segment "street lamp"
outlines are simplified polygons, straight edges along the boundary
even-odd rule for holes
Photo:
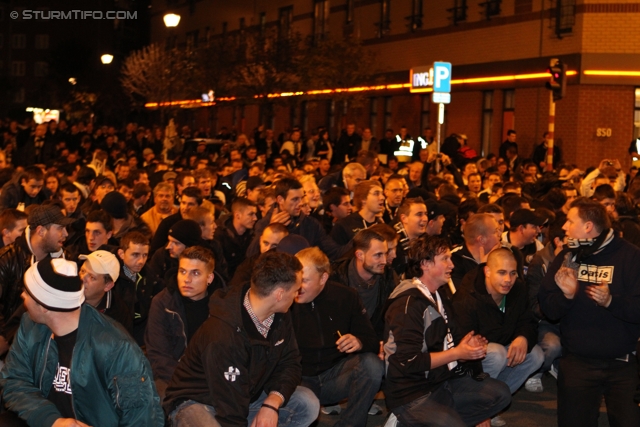
[[[113,59],[113,55],[109,54],[103,54],[101,57],[101,62],[106,65],[111,63]]]
[[[166,27],[168,28],[172,28],[177,27],[180,21],[181,17],[180,15],[172,13],[169,13],[164,15],[163,19]]]

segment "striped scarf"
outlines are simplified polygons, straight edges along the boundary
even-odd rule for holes
[[[587,258],[600,252],[614,239],[614,233],[613,229],[606,229],[601,232],[601,234],[595,238],[587,239],[580,239],[568,238],[567,247],[569,247],[573,255],[573,262],[580,263]]]

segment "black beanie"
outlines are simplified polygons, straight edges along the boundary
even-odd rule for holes
[[[105,195],[100,205],[102,209],[110,215],[115,219],[123,219],[127,218],[128,205],[126,199],[124,195],[117,191],[112,191]]]
[[[202,231],[198,223],[192,220],[180,220],[173,225],[169,231],[169,235],[187,247],[189,247],[204,244],[201,237]]]

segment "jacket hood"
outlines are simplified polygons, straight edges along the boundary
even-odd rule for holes
[[[405,279],[400,282],[394,289],[391,294],[390,293],[389,299],[394,299],[404,292],[411,289],[418,289],[416,284],[413,279]]]
[[[233,327],[238,329],[243,328],[242,316],[240,308],[242,307],[244,296],[251,285],[248,283],[242,286],[237,286],[227,290],[223,289],[218,290],[210,297],[209,308],[210,316],[218,318]]]

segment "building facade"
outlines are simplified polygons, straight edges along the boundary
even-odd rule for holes
[[[406,126],[415,137],[426,127],[436,128],[437,104],[432,104],[430,93],[411,93],[408,82],[410,69],[443,60],[453,64],[451,104],[447,105],[442,134],[461,133],[467,135],[470,146],[484,155],[497,152],[509,129],[516,129],[520,157],[529,157],[548,128],[550,95],[544,84],[548,79],[545,73],[551,59],[556,58],[567,64],[570,74],[565,98],[556,103],[555,136],[565,161],[584,167],[597,164],[601,158],[618,158],[627,166],[631,163],[627,151],[630,142],[640,134],[640,2],[628,0],[361,0],[237,0],[231,3],[208,0],[153,0],[151,12],[151,41],[163,43],[170,37],[179,43],[198,43],[227,32],[239,31],[248,26],[273,25],[314,37],[337,36],[357,36],[376,55],[384,85],[359,89],[357,102],[305,98],[277,108],[272,126],[277,133],[293,125],[300,125],[307,131],[320,125],[337,129],[352,121],[360,128],[371,128],[375,136],[382,137],[385,129]],[[242,133],[251,133],[261,120],[257,105],[219,102],[215,107],[193,110],[194,125],[233,128]],[[168,12],[179,13],[183,19],[170,35],[161,19]]]

